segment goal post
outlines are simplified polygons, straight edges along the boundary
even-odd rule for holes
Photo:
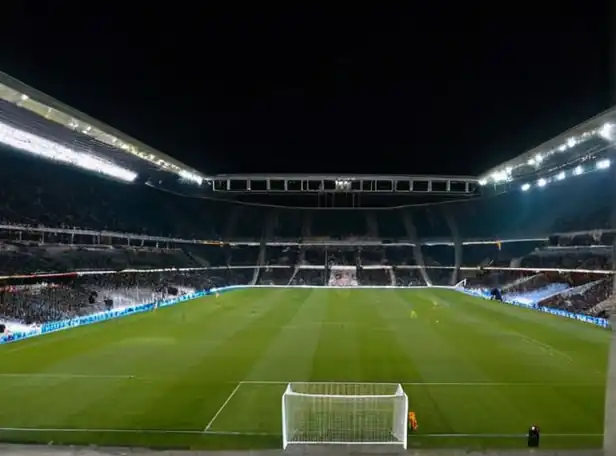
[[[407,435],[408,399],[401,385],[394,383],[289,383],[282,397],[282,426],[283,448],[295,444],[304,445],[308,444],[399,445],[407,449]]]

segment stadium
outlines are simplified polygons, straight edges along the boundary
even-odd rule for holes
[[[0,77],[0,389],[0,441],[8,443],[207,450],[258,450],[343,445],[385,446],[389,452],[450,448],[506,450],[526,448],[530,425],[541,428],[541,449],[613,451],[616,441],[607,431],[614,418],[609,356],[613,310],[616,182],[612,169],[615,111],[608,111],[480,176],[358,175],[206,175],[91,118],[2,73]],[[416,413],[417,427],[407,430],[407,413]]]

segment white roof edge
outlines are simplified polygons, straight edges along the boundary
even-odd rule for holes
[[[479,179],[475,176],[458,176],[431,174],[416,175],[386,174],[375,174],[325,173],[234,173],[232,174],[221,174],[209,176],[210,179],[217,180],[231,180],[236,179],[240,180],[249,179],[285,179],[289,180],[296,179],[313,179],[317,180],[322,179],[328,180],[345,179],[354,180],[352,179],[399,180],[408,179],[429,180],[476,181]]]
[[[541,154],[557,147],[563,143],[569,137],[579,135],[587,131],[598,127],[609,120],[616,119],[616,106],[614,106],[573,127],[536,147],[525,152],[512,159],[506,161],[488,170],[480,175],[480,178],[487,177],[493,173],[512,165],[516,165],[521,162],[525,162],[538,154]]]
[[[151,147],[140,141],[135,139],[128,135],[123,133],[117,129],[95,119],[87,114],[83,113],[36,89],[5,73],[0,71],[0,83],[26,95],[31,98],[45,105],[63,112],[78,120],[84,121],[106,133],[109,133],[127,143],[135,145],[140,149],[187,171],[205,178],[204,174],[170,156]]]

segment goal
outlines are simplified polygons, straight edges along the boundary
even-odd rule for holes
[[[283,448],[293,444],[359,444],[370,445],[393,444],[407,448],[407,430],[408,398],[401,385],[393,383],[289,383],[282,397],[282,424]]]

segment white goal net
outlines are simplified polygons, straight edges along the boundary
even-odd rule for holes
[[[283,449],[292,444],[359,444],[372,445],[389,444],[400,445],[407,449],[407,430],[408,398],[400,384],[386,383],[290,383],[282,396],[282,421]]]

